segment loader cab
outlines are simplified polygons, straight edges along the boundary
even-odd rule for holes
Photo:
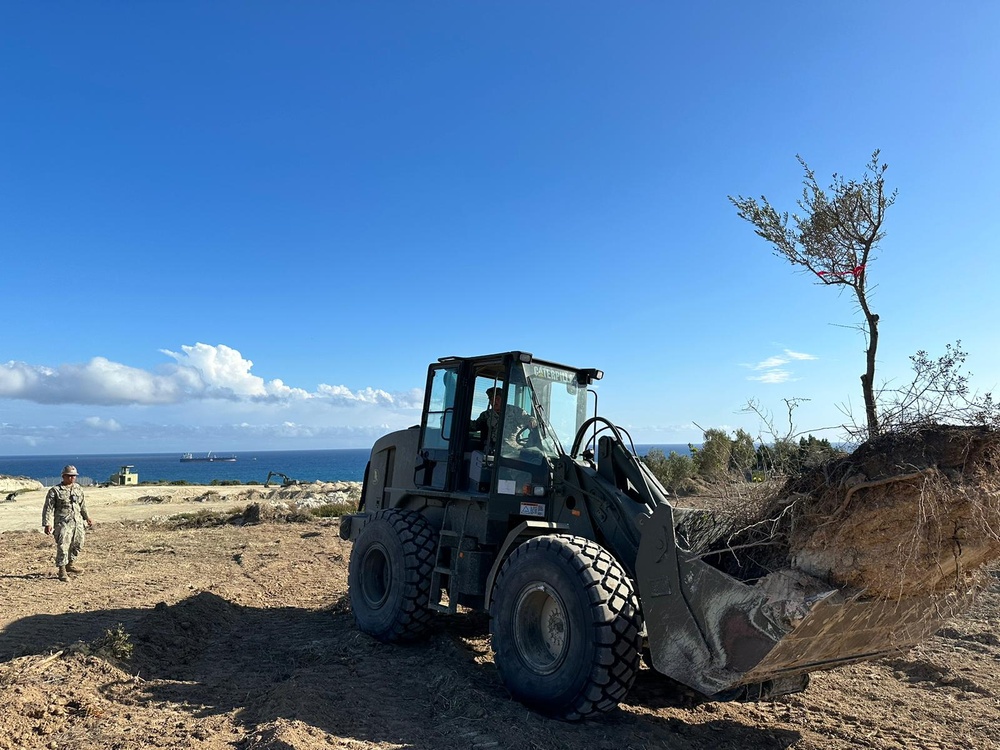
[[[414,479],[415,486],[441,491],[485,495],[543,497],[551,491],[553,465],[565,452],[563,446],[570,446],[581,424],[586,420],[587,386],[595,377],[596,371],[577,369],[533,359],[529,353],[513,352],[474,358],[443,358],[429,368],[420,436],[419,457]]]

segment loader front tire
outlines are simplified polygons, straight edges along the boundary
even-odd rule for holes
[[[386,509],[377,512],[366,522],[352,548],[348,576],[350,602],[358,629],[383,642],[402,642],[415,640],[426,634],[433,614],[428,608],[431,579],[436,551],[436,534],[424,516],[416,512],[396,509]]]
[[[575,720],[614,709],[628,692],[639,670],[642,620],[631,579],[605,548],[585,538],[563,535],[550,535],[533,538],[517,547],[500,569],[490,609],[492,646],[499,675],[513,697],[540,712],[563,720]]]

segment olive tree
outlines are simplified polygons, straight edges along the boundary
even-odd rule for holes
[[[820,187],[813,172],[800,155],[796,157],[805,172],[802,195],[797,204],[802,213],[779,213],[763,195],[760,199],[728,196],[740,217],[753,225],[756,234],[771,244],[775,254],[808,273],[817,284],[851,290],[865,319],[860,327],[867,340],[866,369],[861,377],[868,437],[874,437],[880,433],[879,415],[876,408],[875,375],[879,316],[871,310],[868,297],[868,272],[884,233],[883,227],[886,211],[895,201],[896,191],[886,195],[884,181],[887,165],[880,162],[880,151],[875,150],[860,180],[846,179],[835,173],[827,190]]]
[[[661,483],[669,492],[677,494],[696,473],[694,462],[690,456],[671,451],[668,457],[661,449],[653,448],[642,459]]]
[[[728,473],[732,455],[733,441],[723,429],[708,429],[703,432],[703,442],[700,448],[688,445],[698,474],[705,479],[716,480],[724,478]]]

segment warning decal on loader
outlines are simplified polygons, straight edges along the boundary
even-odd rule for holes
[[[538,503],[522,502],[520,505],[520,515],[524,516],[539,517],[545,517],[545,505]]]

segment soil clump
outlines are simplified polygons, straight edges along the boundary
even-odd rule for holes
[[[1000,432],[985,428],[935,426],[904,433],[889,434],[865,443],[848,457],[829,462],[787,482],[771,499],[759,505],[750,518],[729,519],[729,534],[717,535],[713,547],[721,568],[746,580],[789,569],[803,572],[845,591],[871,598],[892,600],[969,590],[984,565],[1000,558]]]

